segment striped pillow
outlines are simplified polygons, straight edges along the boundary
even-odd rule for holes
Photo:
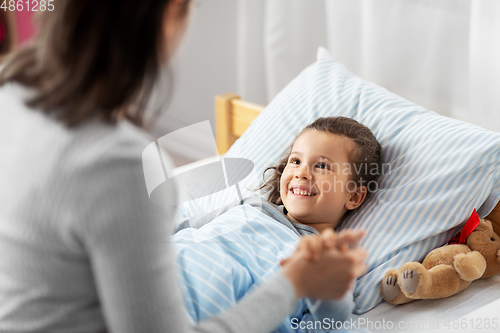
[[[348,217],[341,228],[364,228],[368,232],[362,244],[369,252],[368,273],[359,279],[355,292],[356,313],[361,314],[371,309],[381,301],[379,285],[385,270],[401,266],[404,262],[420,260],[433,249],[445,243],[459,230],[474,208],[478,208],[479,216],[484,217],[492,210],[500,199],[500,133],[492,132],[471,124],[441,116],[429,111],[351,73],[342,65],[334,61],[328,51],[320,47],[316,62],[307,68],[281,91],[229,150],[226,156],[247,158],[255,163],[254,173],[239,183],[244,197],[252,194],[251,189],[259,185],[264,168],[274,163],[304,127],[320,116],[343,116],[352,117],[370,128],[382,146],[385,171],[380,179],[377,190],[362,206],[358,211]],[[231,188],[207,197],[186,203],[181,209],[181,214],[187,217],[210,211],[237,198],[235,189]]]

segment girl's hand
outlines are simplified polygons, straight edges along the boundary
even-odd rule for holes
[[[321,258],[323,251],[333,248],[337,248],[339,251],[344,252],[348,249],[357,247],[359,241],[364,237],[365,233],[363,230],[354,231],[350,230],[344,230],[337,234],[329,227],[322,232],[321,237],[313,236],[302,237],[295,251],[306,251],[305,257],[313,262],[318,262]],[[281,267],[290,259],[285,259],[280,262]]]
[[[356,245],[364,235],[364,231],[347,231],[336,234],[331,231],[326,231],[320,236],[307,236],[302,238],[297,248],[291,257],[282,262],[283,274],[291,281],[295,288],[298,297],[309,297],[319,299],[337,299],[342,297],[351,286],[355,278],[359,277],[365,270],[366,251]]]
[[[357,247],[360,241],[365,235],[365,231],[360,229],[354,230],[343,230],[337,234],[333,230],[329,228],[324,230],[321,236],[324,240],[325,248],[333,248],[335,247],[344,253],[348,249],[352,249]]]
[[[309,236],[305,236],[301,238],[299,243],[296,248],[295,252],[303,252],[303,256],[305,260],[309,260],[312,262],[318,262],[321,258],[324,249],[326,249],[325,239],[321,237],[314,235]],[[283,266],[292,258],[284,259],[280,261],[280,265]]]

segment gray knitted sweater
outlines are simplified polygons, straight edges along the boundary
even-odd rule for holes
[[[297,300],[292,285],[281,273],[247,296],[238,304],[221,315],[210,319],[195,327],[189,326],[183,307],[182,295],[177,282],[172,248],[168,239],[172,231],[173,205],[165,208],[151,202],[146,191],[141,158],[143,149],[152,141],[126,121],[113,126],[93,121],[70,130],[38,111],[30,109],[23,102],[31,92],[17,84],[0,86],[0,332],[116,332],[120,333],[139,332],[268,332],[291,313]]]

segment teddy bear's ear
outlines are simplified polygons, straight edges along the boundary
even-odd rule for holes
[[[482,231],[489,232],[493,230],[491,222],[487,220],[481,218],[480,223],[476,228],[475,231]]]
[[[493,226],[491,221],[486,219],[481,219],[481,222],[483,222],[489,226],[489,228],[492,228],[493,230]]]
[[[498,235],[500,236],[500,221],[495,222],[497,223],[493,222],[492,223],[494,232]]]

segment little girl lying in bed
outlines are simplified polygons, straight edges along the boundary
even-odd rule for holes
[[[269,196],[267,201],[255,196],[205,215],[182,222],[173,237],[175,244],[180,275],[190,317],[196,321],[212,316],[231,306],[262,281],[274,274],[296,248],[301,236],[327,234],[340,223],[348,212],[358,208],[364,200],[370,187],[380,174],[381,147],[370,130],[353,119],[341,117],[319,118],[301,132],[290,149],[278,163],[264,172],[271,171],[261,188]],[[321,328],[327,330],[349,319],[354,307],[352,293],[348,293],[342,300],[314,302],[306,299],[300,300],[294,313],[277,328],[276,332],[319,331],[317,323],[321,322]],[[321,256],[322,248],[328,246],[320,238],[307,237],[298,245],[309,249],[312,261]]]

